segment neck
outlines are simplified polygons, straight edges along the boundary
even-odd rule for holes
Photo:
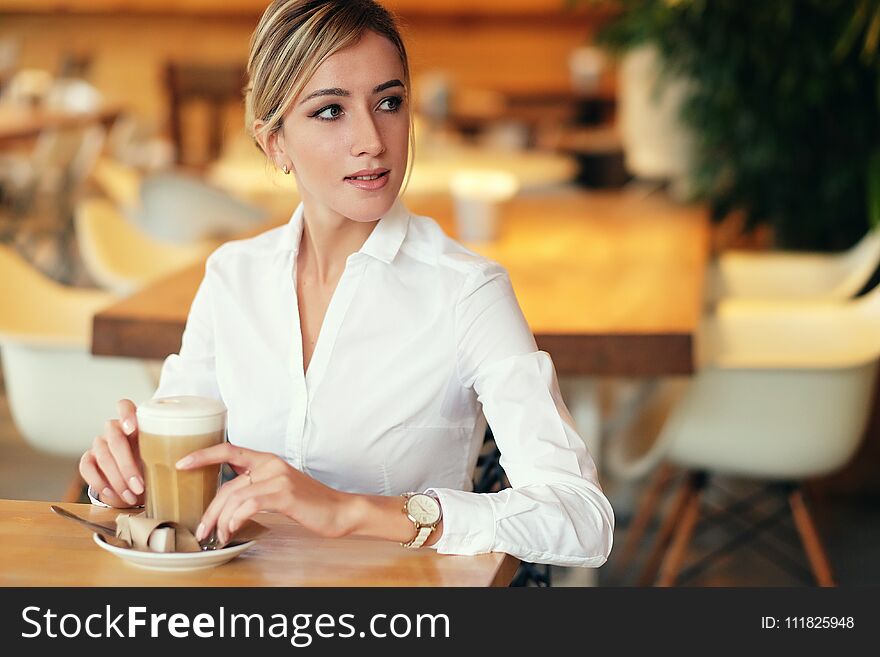
[[[338,279],[345,266],[346,259],[361,248],[377,225],[378,221],[364,222],[354,221],[328,209],[318,209],[304,200],[304,224],[298,259],[298,265],[303,273],[315,278],[322,285]]]

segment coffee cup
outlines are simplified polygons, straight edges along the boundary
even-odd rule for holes
[[[468,242],[486,242],[497,238],[500,204],[514,196],[519,186],[515,175],[503,170],[483,169],[465,169],[454,172],[450,181],[450,189],[454,202],[454,215],[459,239]]]
[[[194,451],[225,442],[226,429],[226,409],[223,403],[215,399],[195,396],[175,396],[153,399],[140,405],[137,409],[140,456],[144,466],[146,497],[146,516],[153,519],[176,522],[195,532],[203,514],[214,497],[219,483],[220,464],[189,470],[176,470],[175,463]]]

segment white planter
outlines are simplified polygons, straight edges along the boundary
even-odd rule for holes
[[[688,172],[692,158],[694,138],[691,132],[679,119],[681,107],[690,87],[690,82],[682,78],[662,78],[658,51],[652,46],[643,46],[629,52],[623,59],[619,70],[618,119],[626,167],[634,176],[645,179],[670,181],[670,191],[675,196],[689,196]]]

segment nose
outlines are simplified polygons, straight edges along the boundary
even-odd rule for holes
[[[385,149],[382,135],[376,123],[375,117],[371,111],[358,112],[358,117],[353,123],[353,130],[351,142],[351,154],[356,157],[363,155],[376,156],[384,152]]]

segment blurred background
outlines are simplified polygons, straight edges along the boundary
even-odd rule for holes
[[[450,235],[507,267],[539,346],[553,355],[566,402],[593,454],[617,515],[615,550],[599,572],[524,565],[515,582],[522,585],[626,585],[771,586],[880,584],[880,569],[872,557],[880,546],[880,403],[875,379],[880,349],[880,54],[880,0],[774,0],[757,5],[726,0],[385,0],[400,19],[411,60],[416,112],[416,161],[404,198],[413,211],[435,217]],[[101,336],[95,316],[131,297],[142,318],[162,319],[177,274],[196,271],[216,244],[285,222],[299,201],[294,181],[271,169],[244,131],[241,93],[249,38],[266,3],[260,0],[5,0],[0,7],[0,418],[0,498],[82,500],[76,462],[122,397],[149,398],[167,343],[132,346],[155,337],[148,323]],[[507,486],[490,433],[474,482],[485,492]]]

